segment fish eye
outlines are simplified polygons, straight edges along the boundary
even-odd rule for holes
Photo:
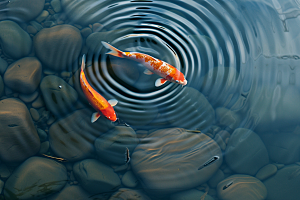
[[[63,87],[60,85],[57,87],[60,89]]]
[[[110,116],[109,118],[111,118]]]
[[[176,80],[176,84],[177,83],[180,81]]]

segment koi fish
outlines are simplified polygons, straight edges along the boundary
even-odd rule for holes
[[[165,62],[146,54],[134,52],[123,52],[119,50],[107,43],[103,41],[102,42],[103,46],[112,51],[106,53],[117,57],[123,58],[127,58],[138,62],[142,64],[147,68],[144,72],[144,73],[148,75],[152,75],[154,73],[162,77],[162,78],[157,79],[154,86],[158,87],[162,85],[168,81],[179,84],[183,86],[187,84],[187,81],[184,76],[181,72],[171,65]]]
[[[87,99],[90,104],[97,112],[93,113],[91,119],[92,123],[96,121],[101,115],[103,115],[108,119],[114,122],[115,122],[117,118],[115,112],[113,108],[118,102],[117,100],[113,99],[108,101],[102,96],[92,88],[88,82],[84,73],[85,65],[85,55],[83,55],[82,60],[81,70],[80,77],[80,84],[83,91]]]

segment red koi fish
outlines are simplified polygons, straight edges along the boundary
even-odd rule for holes
[[[109,54],[118,57],[122,58],[126,58],[137,61],[142,64],[147,68],[144,72],[144,73],[148,75],[152,75],[154,73],[162,77],[156,80],[155,85],[157,87],[162,85],[168,81],[175,83],[177,83],[183,85],[183,86],[187,84],[187,81],[184,76],[181,72],[171,65],[165,62],[146,54],[134,52],[123,52],[119,50],[107,43],[103,41],[102,42],[103,46],[107,47],[106,48],[112,50],[106,54]]]
[[[88,82],[84,73],[85,65],[85,55],[83,55],[82,60],[81,70],[80,77],[80,84],[83,91],[87,99],[90,104],[97,112],[93,113],[91,119],[92,123],[96,121],[101,115],[103,115],[108,119],[114,122],[115,122],[117,118],[115,112],[113,108],[118,102],[117,100],[113,99],[108,101],[102,96],[92,88]]]

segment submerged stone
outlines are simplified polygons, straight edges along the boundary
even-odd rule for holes
[[[73,26],[69,25],[58,25],[51,28],[44,28],[35,36],[34,41],[34,46],[36,54],[43,64],[50,69],[57,71],[71,71],[73,62],[78,58],[81,50],[82,44],[82,38],[79,30]]]
[[[138,139],[137,139],[135,131],[130,127],[122,126],[116,126],[115,128],[102,135],[98,138],[95,141],[95,148],[97,153],[99,157],[100,158],[115,164],[125,164],[125,157],[124,155],[127,147],[129,150],[129,152],[133,152],[134,149],[138,143]]]
[[[267,190],[264,184],[259,180],[251,176],[247,175],[233,175],[225,179],[218,184],[217,189],[218,197],[223,200],[242,200],[240,199],[247,200],[262,200],[266,199],[267,195]]]
[[[27,108],[25,104],[19,100],[12,98],[8,98],[0,101],[0,144],[0,156],[1,160],[10,163],[17,163],[23,161],[29,157],[35,155],[39,151],[40,145],[40,141],[37,132],[35,128],[31,117]]]
[[[4,81],[7,86],[11,89],[17,92],[26,94],[30,94],[34,92],[38,87],[41,80],[42,71],[42,67],[40,62],[34,57],[25,57],[11,64],[7,69],[4,75]]]
[[[40,88],[42,92],[44,101],[45,101],[47,109],[53,113],[55,117],[59,118],[63,116],[65,116],[69,114],[74,110],[75,110],[74,104],[76,103],[78,96],[77,92],[68,84],[62,79],[59,77],[52,75],[51,75],[44,77],[41,83]]]
[[[164,129],[156,131],[148,135],[135,149],[131,157],[131,166],[134,173],[137,177],[146,191],[157,196],[170,194],[176,192],[193,188],[207,181],[217,171],[221,164],[223,159],[220,147],[209,137],[204,134],[198,134],[185,131],[185,129],[173,128],[169,129]]]
[[[215,200],[210,195],[206,194],[203,192],[196,189],[193,189],[189,190],[173,194],[172,196],[171,194],[170,200],[201,200]]]
[[[122,184],[127,187],[131,187],[132,188],[137,186],[138,185],[138,181],[136,177],[135,176],[132,171],[128,171],[123,175],[122,180]]]
[[[18,24],[12,21],[6,20],[0,22],[0,43],[4,53],[10,57],[14,59],[18,59],[28,55],[30,53],[32,46],[32,41],[28,33],[23,30]]]
[[[9,200],[19,199],[26,200],[36,200],[41,199],[55,193],[62,189],[67,182],[67,172],[65,166],[53,160],[45,158],[37,157],[31,157],[19,166],[8,179],[5,184],[4,193],[6,199]]]
[[[104,164],[97,160],[93,159],[87,159],[82,161],[81,161],[74,164],[73,169],[74,174],[76,178],[83,188],[87,191],[93,194],[97,194],[101,193],[110,192],[116,190],[121,184],[121,182],[118,176],[113,170],[112,168]]]
[[[269,158],[267,150],[264,144],[258,135],[251,130],[242,128],[237,128],[232,134],[227,145],[225,153],[225,159],[228,166],[233,170],[238,173],[244,174],[255,175],[260,168],[268,164],[269,164]]]
[[[277,171],[277,167],[273,164],[269,164],[260,169],[256,175],[256,179],[257,178],[262,181],[274,175],[274,173],[275,175]]]
[[[123,199],[130,200],[128,199],[141,200],[152,200],[141,190],[136,190],[125,188],[120,188],[119,190],[112,195],[109,199],[110,200],[118,200]]]

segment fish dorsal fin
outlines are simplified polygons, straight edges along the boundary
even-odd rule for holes
[[[86,58],[85,54],[83,54],[82,59],[81,70],[83,71],[85,68],[85,62]]]
[[[115,99],[110,99],[108,102],[111,106],[114,106],[119,102]]]
[[[158,87],[166,83],[167,80],[163,78],[160,78],[156,80],[155,85],[157,87]]]
[[[96,120],[97,122],[97,120],[100,116],[100,113],[96,112],[92,114],[91,121],[93,124]]]
[[[151,70],[145,69],[144,74],[148,75],[152,75],[154,73],[150,71]]]

